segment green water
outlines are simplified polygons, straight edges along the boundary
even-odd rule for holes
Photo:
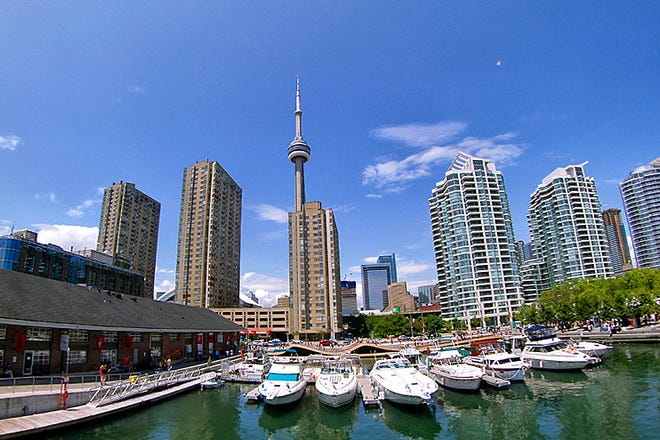
[[[298,405],[285,410],[247,403],[242,394],[250,390],[252,385],[228,384],[220,389],[197,391],[99,423],[61,433],[49,438],[66,440],[81,439],[124,440],[129,439],[303,439],[367,439],[376,440],[406,438],[427,439],[639,439],[660,438],[660,344],[621,344],[607,355],[602,365],[579,372],[533,372],[525,383],[515,384],[505,390],[482,389],[477,394],[464,394],[441,389],[435,396],[436,404],[430,408],[407,408],[384,403],[382,409],[365,409],[360,402],[338,409],[326,408],[318,403],[314,386],[309,386],[303,399]]]

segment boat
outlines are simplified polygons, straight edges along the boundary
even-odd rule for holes
[[[416,348],[412,346],[407,346],[402,349],[396,354],[393,356],[402,356],[409,360],[412,365],[419,370],[426,370],[426,364],[423,356],[421,352]]]
[[[315,383],[323,367],[324,362],[329,358],[322,355],[314,354],[309,356],[304,360],[303,365],[303,370],[302,372],[303,376],[308,383]]]
[[[243,382],[259,383],[263,381],[271,365],[271,362],[267,354],[266,350],[258,346],[242,355],[242,361],[237,366],[234,371],[237,380]]]
[[[427,366],[430,376],[437,382],[444,387],[460,391],[475,391],[479,389],[484,373],[482,369],[465,363],[465,357],[458,349],[452,348],[447,349],[433,351],[427,359]]]
[[[465,362],[470,365],[480,368],[486,375],[509,381],[524,381],[528,368],[527,364],[523,362],[519,355],[506,352],[500,341],[495,340],[472,343],[472,347],[477,350],[472,352],[472,356],[468,357]]]
[[[435,381],[420,372],[404,357],[377,360],[369,374],[371,379],[375,384],[383,399],[400,404],[411,405],[430,404],[432,401],[432,395],[438,390],[438,386]]]
[[[569,345],[570,347],[571,345],[577,350],[590,356],[600,358],[608,352],[612,347],[604,344],[588,341],[584,341],[570,340]]]
[[[215,372],[210,372],[212,373],[207,373],[202,376],[200,384],[201,389],[214,388],[224,385],[224,381],[220,379]]]
[[[326,360],[324,363],[315,383],[317,394],[320,402],[331,407],[339,407],[347,404],[353,401],[357,392],[357,383],[356,371],[352,362],[347,359],[340,359],[338,360]]]
[[[299,401],[303,397],[307,383],[303,377],[300,362],[290,357],[286,357],[279,359],[274,359],[269,371],[264,381],[259,385],[259,393],[266,404],[273,405],[281,405],[292,404]]]
[[[601,360],[579,351],[574,347],[570,347],[568,343],[556,337],[556,334],[551,327],[543,326],[532,326],[524,331],[527,336],[527,340],[521,354],[521,359],[535,369],[548,370],[580,370],[588,365],[596,363]]]

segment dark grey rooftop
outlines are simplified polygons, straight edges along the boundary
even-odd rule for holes
[[[92,287],[83,287],[37,276],[0,269],[0,324],[8,324],[43,327],[84,329],[91,330],[169,332],[234,332],[244,330],[240,326],[210,310],[170,303],[160,302],[147,298],[111,293]]]

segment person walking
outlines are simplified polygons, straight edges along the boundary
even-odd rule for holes
[[[100,384],[102,386],[104,386],[106,384],[107,380],[107,370],[106,365],[102,363],[99,368]]]

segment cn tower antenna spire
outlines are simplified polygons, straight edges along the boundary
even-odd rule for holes
[[[301,100],[300,83],[300,79],[301,78],[297,77],[296,88],[296,107],[295,114],[296,130],[296,134],[295,139],[302,140],[302,117]]]
[[[295,117],[296,131],[294,140],[291,143],[287,152],[289,160],[295,165],[294,194],[294,205],[296,211],[301,211],[305,200],[304,175],[304,163],[308,161],[310,157],[311,149],[304,140],[302,136],[302,113],[301,104],[300,81],[299,77],[296,78],[296,100]]]

